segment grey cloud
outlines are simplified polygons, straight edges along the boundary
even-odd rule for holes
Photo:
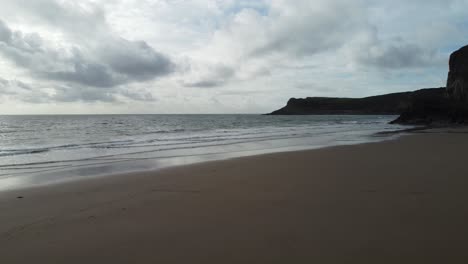
[[[24,34],[19,31],[14,31],[8,41],[6,40],[0,39],[0,53],[17,65],[30,71],[34,74],[41,75],[50,72],[57,71],[65,67],[70,66],[70,64],[74,59],[75,55],[67,55],[58,50],[55,50],[44,45],[44,42],[40,36],[36,34]],[[8,30],[11,30],[2,23]]]
[[[13,95],[17,94],[17,93],[8,80],[0,78],[0,96],[3,95]]]
[[[61,102],[73,102],[77,101],[86,102],[95,102],[99,101],[104,102],[116,102],[117,100],[112,90],[104,89],[97,89],[85,87],[61,87],[56,89],[56,93],[51,97],[51,100]]]
[[[4,79],[0,78],[0,87],[5,87],[8,83],[8,81]]]
[[[18,65],[29,70],[35,76],[43,79],[94,87],[113,87],[128,83],[145,81],[170,74],[175,70],[175,66],[167,56],[157,52],[144,41],[129,41],[111,34],[100,36],[95,48],[89,48],[86,44],[80,47],[78,43],[67,50],[60,50],[51,45],[37,34],[25,34],[19,31],[12,31],[5,23],[0,20],[0,53]]]
[[[7,80],[0,77],[0,97],[5,96],[24,102],[37,104],[41,103],[62,102],[99,102],[118,102],[117,94],[135,101],[155,101],[151,93],[143,90],[117,89],[115,88],[98,88],[78,86],[47,86],[49,90],[54,91],[52,94],[47,93],[38,87],[34,87],[30,84],[19,80]]]
[[[221,86],[227,82],[232,79],[236,72],[234,68],[228,66],[222,65],[204,65],[204,70],[208,69],[207,73],[201,73],[197,72],[197,69],[193,68],[189,70],[196,74],[202,75],[191,80],[182,82],[185,87],[204,88],[211,88]]]
[[[3,94],[8,94],[12,95],[13,94],[17,94],[21,92],[21,90],[31,90],[31,87],[27,84],[20,81],[7,80],[2,78],[0,78],[0,90],[2,93]]]
[[[20,81],[16,80],[8,80],[0,78],[0,97],[4,96],[8,96],[24,102],[33,103],[42,103],[49,102],[50,99],[48,94],[38,89],[34,89],[30,84]]]
[[[107,88],[115,86],[124,82],[125,81],[114,76],[106,66],[99,64],[90,63],[76,62],[73,70],[69,71],[46,72],[41,74],[47,78],[62,81],[75,83],[80,84],[87,86],[100,87],[105,87]]]
[[[295,1],[293,5],[285,1],[280,1],[274,5],[273,9],[267,17],[258,17],[257,13],[256,23],[260,26],[257,33],[260,39],[265,38],[261,41],[251,40],[252,45],[251,49],[248,53],[249,56],[263,56],[278,53],[287,54],[295,56],[303,56],[312,55],[326,51],[336,49],[340,47],[353,37],[355,33],[369,26],[364,9],[360,2],[354,2],[337,0],[335,1],[319,1],[312,3],[309,1]],[[243,26],[249,27],[250,23]]]
[[[28,91],[32,91],[33,89],[33,87],[29,84],[25,83],[21,81],[15,81],[17,87],[24,90]]]
[[[83,34],[83,33],[89,36],[95,32],[103,30],[107,30],[106,19],[104,10],[95,3],[87,1],[67,1],[47,0],[36,0],[32,1],[28,0],[15,0],[13,1],[8,1],[5,5],[9,6],[12,10],[21,11],[31,19],[40,23],[44,22],[53,27],[64,28],[69,32]]]
[[[43,104],[50,103],[50,98],[47,94],[39,92],[31,92],[33,93],[24,94],[20,96],[16,95],[15,98],[16,98],[23,102],[35,104]]]
[[[84,58],[79,51],[75,51],[75,56],[69,59],[69,63],[74,65],[67,70],[48,72],[41,73],[47,78],[96,87],[113,87],[132,82],[140,82],[171,74],[175,69],[174,64],[165,56],[155,51],[148,45],[144,42],[133,42],[118,38],[120,39],[112,40],[98,49],[95,55],[98,59],[96,63]]]
[[[4,22],[0,20],[0,41],[7,43],[9,43],[11,41],[11,37],[12,33],[10,29],[8,28]]]
[[[102,89],[89,87],[59,87],[55,89],[55,94],[49,98],[51,101],[62,102],[74,102],[78,101],[85,102],[119,102],[118,95],[128,98],[134,101],[144,101],[148,102],[157,100],[149,92],[142,90],[119,89],[109,88]]]
[[[187,87],[202,88],[209,88],[221,86],[225,81],[219,80],[203,80],[199,81],[190,83],[185,83],[183,84]]]
[[[100,65],[98,70],[105,75],[104,80],[96,80],[96,86],[104,87],[137,81],[145,81],[171,74],[175,69],[174,63],[165,55],[156,51],[144,41],[130,41],[115,35],[107,24],[105,11],[99,5],[88,2],[83,3],[73,2],[59,2],[55,0],[38,0],[31,2],[24,0],[18,0],[16,4],[18,8],[60,30],[65,34],[75,40],[77,46],[92,57],[86,61],[73,62],[74,65],[84,65],[84,67],[74,67],[78,70],[75,75],[73,71],[63,72],[57,75],[62,79],[67,79],[93,86],[95,77],[90,75],[90,80],[83,79],[83,75],[89,67],[95,68]],[[114,78],[111,82],[109,78]]]
[[[163,76],[171,73],[174,69],[174,65],[169,58],[162,54],[157,52],[153,49],[144,41],[131,42],[121,38],[117,38],[113,41],[110,41],[101,47],[98,54],[115,72],[131,77],[136,80],[143,81],[152,79],[159,76]]]
[[[45,54],[44,50],[41,49],[41,41],[39,35],[23,35],[22,32],[13,32],[4,22],[0,20],[0,52],[4,54],[8,58],[14,61],[18,65],[24,67],[30,67],[35,64],[44,66],[46,65],[45,60],[51,60],[52,54]]]
[[[400,47],[390,46],[385,52],[379,56],[375,57],[375,64],[380,67],[391,68],[414,67],[421,66],[425,66],[429,61],[430,63],[430,58],[426,52],[418,46],[408,45],[409,46]]]
[[[264,44],[252,50],[249,54],[251,56],[263,56],[278,53],[287,53],[296,56],[302,56],[313,55],[325,51],[338,48],[345,43],[348,32],[342,26],[337,23],[331,23],[324,28],[320,28],[307,25],[307,21],[304,21],[304,25],[296,28],[292,28],[287,31],[281,31],[273,33]]]
[[[133,91],[126,89],[128,90],[123,90],[119,92],[119,94],[126,97],[131,99],[135,101],[141,101],[152,102],[156,101],[156,100],[150,92],[144,91]]]
[[[392,43],[388,44],[380,43],[359,51],[357,60],[364,65],[384,69],[391,69],[412,68],[425,67],[435,65],[439,63],[436,51],[429,48],[419,46],[415,44],[405,43],[399,40],[399,43]]]
[[[0,19],[0,25],[2,25],[12,33],[9,39],[0,39],[0,53],[15,63],[19,66],[27,69],[34,73],[38,73],[56,70],[65,67],[72,62],[75,55],[71,54],[67,54],[63,51],[54,49],[46,46],[40,35],[34,33],[32,34],[25,34],[20,31],[13,31],[9,28]]]

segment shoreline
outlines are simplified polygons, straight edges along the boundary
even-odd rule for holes
[[[159,168],[153,169],[129,171],[121,173],[99,174],[89,176],[85,176],[81,178],[67,178],[63,180],[47,183],[2,190],[0,188],[0,198],[6,194],[34,191],[34,190],[39,191],[45,188],[54,188],[65,187],[68,185],[82,185],[95,184],[92,182],[120,180],[126,180],[130,177],[148,177],[148,175],[155,175],[164,174],[173,170],[188,170],[192,167],[205,166],[216,166],[216,163],[256,158],[267,158],[270,156],[282,155],[294,153],[297,154],[306,154],[310,152],[339,148],[373,144],[378,144],[383,142],[394,141],[402,137],[411,136],[417,131],[423,131],[426,129],[415,129],[417,130],[407,129],[409,130],[393,131],[386,133],[376,133],[372,136],[379,137],[384,136],[388,138],[382,140],[348,144],[319,146],[311,148],[295,149],[270,152],[242,155],[238,156],[234,155],[231,157],[228,155],[218,158],[184,163],[173,165],[163,166]],[[197,158],[200,156],[209,155],[211,154],[203,154],[205,155],[189,156]],[[398,135],[398,137],[391,137],[388,135]],[[154,160],[151,158],[146,159],[140,159],[143,160]],[[92,166],[83,166],[86,168],[92,168]],[[115,161],[116,164],[121,163],[120,161]],[[68,172],[64,170],[57,173]],[[171,157],[161,159],[171,159]],[[252,151],[244,151],[248,152]]]
[[[158,171],[197,164],[242,158],[284,153],[302,151],[316,150],[336,147],[375,143],[397,139],[397,138],[417,131],[424,130],[424,128],[409,128],[405,129],[386,132],[379,132],[357,139],[353,142],[342,142],[338,144],[333,144],[327,143],[312,145],[307,144],[303,146],[293,144],[288,146],[267,148],[263,149],[252,149],[215,153],[191,154],[179,156],[175,156],[148,158],[124,159],[117,161],[111,161],[100,164],[101,163],[72,166],[65,169],[54,169],[9,176],[4,177],[0,177],[0,193],[5,192],[24,189],[45,187],[50,185],[67,184],[76,182],[92,180],[96,178],[113,177],[123,175],[147,173],[157,173]],[[306,143],[308,138],[303,138]]]
[[[303,153],[306,154],[312,151],[318,151],[338,148],[380,143],[397,140],[401,137],[410,136],[413,134],[402,134],[409,132],[407,130],[403,131],[389,132],[393,135],[399,135],[399,137],[390,138],[378,141],[350,144],[326,146],[322,146],[314,148],[309,148],[294,150],[287,150],[283,151],[262,153],[242,156],[223,157],[216,159],[191,162],[166,166],[154,169],[129,171],[121,173],[99,174],[89,176],[70,178],[47,183],[12,188],[2,190],[0,187],[0,199],[8,196],[12,197],[11,194],[27,192],[41,192],[45,189],[52,188],[50,189],[65,188],[75,186],[80,186],[93,185],[100,182],[117,181],[124,181],[128,180],[128,177],[148,177],[148,175],[153,175],[156,177],[161,174],[169,173],[173,170],[190,170],[191,167],[206,166],[216,166],[217,163],[222,162],[227,162],[239,160],[261,158],[267,158],[270,156],[282,155],[294,153],[299,154]],[[381,136],[378,132],[374,136]],[[382,134],[386,136],[388,134]],[[118,161],[114,163],[119,163]]]
[[[0,262],[11,263],[30,263],[40,257],[46,263],[126,263],[130,262],[195,263],[277,263],[317,261],[321,263],[426,263],[455,262],[468,258],[466,251],[468,229],[464,222],[468,215],[465,202],[468,198],[466,191],[468,169],[464,165],[468,147],[468,135],[466,130],[457,130],[457,133],[440,131],[407,135],[391,141],[244,157],[164,169],[157,172],[142,172],[0,193],[0,247],[2,251]]]

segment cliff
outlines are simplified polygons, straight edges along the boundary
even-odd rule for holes
[[[285,107],[271,113],[271,115],[339,115],[345,114],[348,115],[397,115],[402,113],[410,107],[414,101],[433,101],[445,94],[445,88],[436,88],[432,89],[424,89],[412,92],[395,93],[383,95],[360,98],[338,98],[316,97],[311,97],[303,99],[290,99]]]
[[[397,93],[361,98],[335,98],[311,97],[304,99],[290,99],[285,107],[271,113],[273,115],[295,115],[346,114],[367,115],[371,114],[386,115],[392,115],[401,114],[398,118],[391,123],[402,124],[418,124],[433,125],[456,124],[468,124],[468,45],[452,53],[449,60],[449,70],[446,88],[424,89],[412,92]]]
[[[451,54],[449,61],[449,70],[447,82],[447,93],[449,97],[456,101],[468,103],[468,46],[465,46]]]
[[[468,45],[452,53],[449,60],[449,71],[447,81],[447,87],[445,93],[438,97],[414,99],[406,110],[402,113],[400,117],[391,123],[408,124],[425,124],[432,125],[436,124],[440,125],[447,124],[468,124]]]

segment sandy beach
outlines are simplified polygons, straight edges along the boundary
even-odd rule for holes
[[[129,174],[37,188],[0,193],[0,263],[244,263],[465,263],[468,259],[468,190],[468,134],[461,130],[419,133],[391,141],[304,151],[272,154],[205,163],[150,172]]]

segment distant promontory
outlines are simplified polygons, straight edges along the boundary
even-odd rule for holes
[[[468,123],[468,45],[451,54],[449,62],[449,71],[447,83],[447,87],[423,89],[411,92],[396,93],[360,98],[341,98],[319,97],[310,97],[303,99],[291,98],[285,107],[271,113],[270,115],[400,115],[400,117],[391,123],[408,124],[439,124]]]
[[[342,98],[320,97],[310,97],[303,99],[292,98],[288,101],[286,106],[278,110],[271,113],[271,115],[398,115],[403,113],[410,106],[412,102],[421,98],[426,98],[423,100],[428,100],[441,97],[445,92],[445,88],[435,88],[431,89],[424,89],[412,92],[395,93],[361,98]]]

